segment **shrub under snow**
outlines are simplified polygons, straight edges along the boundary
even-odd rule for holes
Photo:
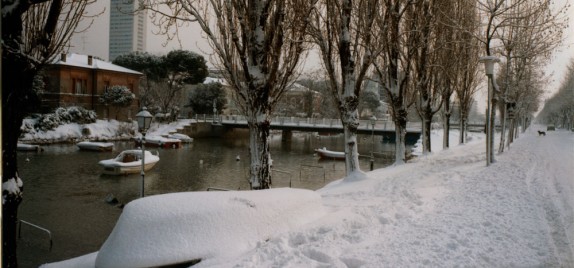
[[[64,124],[74,123],[83,124],[94,123],[98,117],[94,111],[88,110],[82,107],[72,106],[70,107],[60,107],[56,109],[54,113],[42,115],[35,124],[35,128],[44,131],[55,129],[57,127]]]

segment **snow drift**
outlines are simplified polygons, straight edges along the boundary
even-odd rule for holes
[[[254,247],[260,242],[304,224],[323,215],[320,195],[315,192],[307,190],[282,188],[262,191],[202,192],[179,193],[153,196],[133,201],[126,206],[114,229],[100,250],[96,259],[95,267],[150,267],[190,261],[196,259],[233,257]]]

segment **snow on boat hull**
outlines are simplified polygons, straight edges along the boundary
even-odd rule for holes
[[[319,157],[323,159],[327,159],[344,160],[345,158],[345,154],[344,152],[332,151],[328,150],[325,148],[318,148],[320,149],[315,149],[315,151]]]
[[[114,146],[114,144],[113,143],[95,142],[80,142],[76,144],[81,150],[98,151],[112,151]]]
[[[34,151],[39,152],[43,151],[43,148],[41,146],[37,145],[27,144],[21,143],[17,143],[17,150],[20,151]]]
[[[182,141],[178,139],[174,139],[166,138],[159,136],[151,136],[145,138],[145,146],[148,147],[158,147],[166,149],[177,149],[182,147]],[[138,137],[138,139],[135,139],[136,146],[141,146],[141,141]]]
[[[120,175],[133,174],[141,172],[141,150],[126,150],[119,154],[116,158],[112,159],[104,160],[100,161],[99,164],[104,167],[103,174],[114,175]],[[144,167],[144,171],[147,171],[151,169],[156,165],[159,160],[159,156],[155,155],[148,151],[145,151]]]

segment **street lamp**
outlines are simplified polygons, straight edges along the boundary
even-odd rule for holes
[[[146,107],[143,107],[142,109],[136,116],[140,133],[142,133],[141,146],[142,150],[141,163],[141,178],[140,197],[144,197],[144,188],[145,174],[144,170],[145,164],[145,135],[151,124],[152,119],[152,115],[147,111]]]
[[[213,122],[215,125],[216,121],[217,112],[216,105],[216,101],[214,98],[213,103]]]
[[[376,118],[375,116],[371,116],[370,120],[372,127],[372,139],[371,150],[370,167],[371,172],[374,168],[374,152],[373,154],[374,146],[374,130],[376,122]]]
[[[493,85],[494,63],[500,61],[497,57],[493,56],[480,57],[479,62],[483,62],[485,66],[485,73],[488,78],[488,92],[486,124],[486,132],[487,136],[486,143],[486,158],[487,166],[494,162],[493,146],[494,142],[494,119],[490,112],[495,108],[492,103],[494,94],[493,89]]]

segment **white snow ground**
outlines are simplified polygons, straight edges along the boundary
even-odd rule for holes
[[[315,215],[307,215],[309,223],[293,225],[285,231],[284,225],[274,225],[252,213],[236,213],[230,222],[226,213],[209,214],[209,226],[193,224],[185,220],[174,221],[184,226],[225,230],[236,230],[244,228],[263,229],[276,235],[255,243],[237,240],[247,238],[224,231],[210,233],[209,239],[194,244],[194,228],[168,228],[165,232],[148,232],[139,234],[157,242],[157,253],[172,251],[198,253],[203,260],[194,267],[574,267],[574,133],[565,131],[547,132],[546,136],[537,136],[535,125],[514,142],[509,150],[496,157],[496,163],[485,167],[485,141],[478,134],[466,145],[453,145],[450,149],[422,156],[407,164],[377,170],[367,173],[369,179],[351,182],[339,180],[317,191],[320,196],[319,201],[323,208]],[[45,267],[95,267],[96,259],[102,263],[113,256],[137,257],[139,253],[121,247],[113,248],[106,247],[106,251],[115,253],[99,255],[94,253],[66,261],[45,265]],[[129,213],[129,203],[118,222],[148,220],[158,228],[174,219],[178,215],[167,216],[140,208],[139,213]],[[171,202],[173,195],[147,197],[133,202],[143,204],[152,199],[165,211],[180,212],[181,202]],[[285,209],[299,205],[299,194],[288,196],[282,195],[282,217],[301,216],[297,211]],[[209,192],[213,201],[232,194],[249,204],[251,199],[245,192]],[[251,246],[246,249],[229,255],[228,248],[217,245],[239,244]],[[187,208],[195,213],[202,214],[201,207],[190,201]],[[274,215],[268,209],[278,209],[275,205],[259,208],[262,215]],[[163,254],[146,254],[154,260],[171,261]],[[433,151],[440,147],[441,137],[433,137]],[[141,263],[122,263],[123,267],[141,267]],[[188,241],[181,243],[173,243],[174,236]],[[204,248],[217,249],[208,253],[202,253]],[[139,237],[124,237],[138,242]],[[185,193],[193,196],[207,193]],[[173,262],[182,261],[174,257]]]

